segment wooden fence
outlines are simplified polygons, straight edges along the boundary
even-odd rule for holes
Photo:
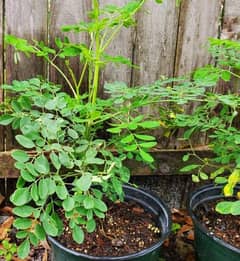
[[[129,85],[143,84],[151,82],[157,79],[162,75],[173,76],[180,75],[190,72],[197,67],[210,63],[211,59],[207,51],[206,45],[209,37],[240,38],[240,0],[182,0],[179,8],[175,4],[175,0],[164,0],[162,5],[156,5],[154,0],[149,0],[142,11],[137,16],[137,26],[131,29],[124,29],[109,49],[109,53],[117,55],[124,55],[140,66],[139,70],[128,68],[124,66],[113,68],[109,65],[101,75],[101,82],[119,80],[124,81]],[[53,42],[56,36],[62,36],[59,28],[63,25],[75,23],[87,17],[87,13],[91,6],[91,0],[0,0],[0,84],[5,82],[9,83],[14,79],[25,79],[39,75],[49,75],[51,80],[58,81],[58,76],[53,71],[48,69],[39,58],[27,58],[22,55],[20,64],[14,64],[12,47],[4,47],[4,34],[11,34],[28,39],[35,39]],[[0,128],[0,177],[14,177],[17,173],[13,170],[9,152],[14,146],[14,140],[10,129]],[[100,0],[101,4],[123,4],[129,0]],[[69,35],[72,39],[80,41],[87,41],[83,36]],[[0,92],[0,102],[6,98],[6,94]],[[80,67],[77,62],[74,70],[78,71]],[[171,173],[174,166],[170,167],[167,172]],[[177,142],[172,147],[177,147]]]

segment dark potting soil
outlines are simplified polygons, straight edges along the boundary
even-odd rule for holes
[[[240,218],[239,216],[227,215],[223,215],[216,212],[215,210],[216,204],[221,200],[216,200],[214,201],[208,201],[203,204],[199,205],[196,210],[195,213],[197,217],[205,226],[210,232],[211,234],[236,247],[236,248],[240,248]]]
[[[67,221],[62,214],[65,226],[64,232],[58,239],[59,242],[68,248],[79,252],[93,256],[121,256],[135,253],[147,248],[157,242],[160,237],[160,229],[156,227],[153,216],[145,211],[140,205],[130,201],[131,202],[124,202],[110,203],[109,208],[104,219],[97,219],[97,227],[95,232],[91,233],[85,233],[85,238],[83,244],[78,244],[73,241],[70,228]]]

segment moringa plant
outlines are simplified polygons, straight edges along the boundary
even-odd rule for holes
[[[227,90],[225,94],[220,94],[212,91],[208,91],[200,104],[191,115],[186,115],[182,114],[176,116],[176,124],[180,127],[188,127],[184,135],[184,139],[188,140],[191,144],[191,136],[196,132],[208,133],[209,146],[213,151],[215,155],[213,158],[200,158],[194,151],[184,156],[182,160],[188,161],[191,156],[197,157],[199,164],[193,164],[185,166],[182,170],[184,172],[193,172],[192,179],[196,182],[210,178],[217,184],[224,184],[223,192],[226,197],[233,197],[234,191],[240,183],[240,151],[239,147],[240,141],[239,119],[240,105],[240,98],[238,92],[239,81],[240,77],[239,73],[240,65],[240,43],[236,41],[215,39],[210,39],[210,51],[213,57],[217,59],[217,66],[208,66],[197,70],[194,75],[195,81],[200,82],[206,85],[217,85],[219,79],[229,82],[230,80],[235,83],[237,88]],[[219,213],[225,214],[240,215],[240,192],[238,192],[236,200],[230,201],[223,201],[217,204],[216,209]],[[206,172],[206,167],[210,167],[212,171],[209,176]]]
[[[129,169],[124,166],[124,159],[135,159],[153,166],[154,159],[149,151],[157,144],[156,138],[147,132],[154,129],[163,128],[174,108],[173,104],[180,106],[190,100],[195,100],[204,93],[205,89],[201,83],[187,81],[183,78],[175,79],[163,79],[149,85],[131,88],[120,82],[105,85],[105,91],[109,93],[109,98],[105,99],[98,98],[100,70],[108,63],[119,63],[133,66],[129,59],[119,56],[110,56],[105,52],[122,27],[134,26],[136,22],[134,16],[142,7],[146,0],[133,0],[120,7],[113,5],[100,7],[98,0],[92,0],[92,9],[89,13],[89,21],[62,27],[63,32],[85,33],[89,35],[90,44],[71,42],[67,36],[55,39],[56,49],[50,47],[41,41],[28,41],[12,35],[6,35],[5,42],[15,48],[15,58],[19,61],[20,51],[29,56],[34,55],[43,59],[62,76],[71,93],[63,91],[61,86],[39,78],[22,81],[13,81],[11,85],[6,84],[2,86],[3,89],[14,94],[10,100],[5,102],[4,114],[0,118],[0,125],[11,125],[14,130],[18,130],[16,140],[21,147],[13,151],[12,156],[15,160],[15,166],[20,173],[15,192],[11,195],[11,201],[15,206],[14,213],[17,217],[14,224],[18,231],[16,237],[22,241],[17,251],[20,258],[26,258],[30,250],[30,244],[36,245],[48,235],[55,237],[59,236],[63,231],[62,213],[69,223],[72,233],[73,240],[80,244],[84,239],[84,232],[92,233],[96,227],[96,218],[104,218],[107,210],[106,199],[114,201],[118,199],[124,200],[123,184],[129,182],[130,174]],[[160,115],[146,115],[139,113],[139,109],[148,105],[159,106]],[[80,75],[75,75],[70,60],[76,56],[82,64],[82,70]],[[58,66],[58,59],[63,61],[67,72]],[[83,79],[87,77],[87,85]]]

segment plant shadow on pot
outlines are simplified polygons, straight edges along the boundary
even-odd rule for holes
[[[168,236],[170,232],[171,228],[171,219],[169,210],[158,196],[154,195],[153,193],[146,190],[125,185],[124,187],[125,197],[126,201],[130,200],[135,202],[142,206],[145,210],[153,215],[156,219],[156,223],[161,229],[161,236],[158,242],[154,244],[150,247],[136,253],[123,256],[113,257],[96,257],[77,252],[69,249],[60,244],[55,238],[49,237],[48,238],[51,244],[53,253],[53,261],[74,261],[97,260],[102,260],[100,261],[109,260],[123,260],[142,261],[146,260],[151,261],[155,261],[159,259],[160,255],[160,248],[164,241]]]
[[[216,200],[224,198],[222,191],[224,186],[216,185],[207,185],[198,189],[191,194],[188,204],[188,209],[191,216],[193,220],[194,225],[195,237],[195,242],[194,242],[196,253],[196,257],[198,261],[205,261],[209,260],[214,261],[240,261],[240,249],[233,246],[219,238],[209,231],[207,229],[198,218],[195,211],[198,206],[203,205],[207,202],[212,200]],[[234,193],[236,194],[239,190],[240,186],[236,186]]]

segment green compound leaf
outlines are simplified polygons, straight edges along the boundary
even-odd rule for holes
[[[193,174],[192,177],[192,181],[196,183],[200,182],[200,180],[198,176]]]
[[[75,206],[75,202],[73,198],[71,197],[69,197],[64,200],[62,205],[63,205],[64,210],[68,212],[72,210],[73,210],[74,206]]]
[[[35,232],[36,236],[40,239],[38,240],[44,240],[46,236],[46,234],[43,228],[40,224],[37,224],[35,227]]]
[[[32,245],[36,247],[37,245],[38,247],[39,241],[38,237],[34,234],[34,233],[30,232],[29,234],[29,238]]]
[[[30,189],[32,199],[36,202],[39,200],[38,185],[35,183],[34,183],[31,188],[31,191]]]
[[[72,235],[74,240],[75,241],[79,244],[83,243],[84,239],[84,233],[81,227],[80,227],[76,225],[75,225],[72,231]]]
[[[28,236],[28,232],[26,231],[18,231],[16,234],[16,238],[21,239],[23,239],[27,237]]]
[[[206,173],[202,172],[200,172],[199,175],[202,180],[208,180],[208,175]]]
[[[15,228],[16,227],[19,231],[20,229],[24,230],[30,228],[32,225],[32,220],[27,218],[16,218],[13,224]]]
[[[65,186],[66,185],[57,185],[56,188],[56,193],[59,199],[63,200],[67,198],[68,194],[68,192]]]
[[[160,122],[158,121],[147,121],[137,124],[143,128],[151,129],[152,128],[156,128],[160,126]]]
[[[90,219],[89,221],[88,219],[86,226],[87,232],[92,233],[96,228],[96,223],[94,219]]]
[[[2,115],[0,117],[0,125],[6,126],[10,124],[14,119],[14,117],[10,115],[6,114]]]
[[[232,206],[232,202],[228,201],[221,201],[223,202],[219,202],[216,206],[216,211],[220,213],[221,214],[230,214],[231,212]]]
[[[35,145],[32,140],[26,137],[27,136],[20,135],[16,135],[16,137],[15,137],[19,144],[25,148],[26,148],[30,149],[35,147]]]
[[[54,237],[58,235],[58,228],[57,224],[54,219],[50,216],[48,214],[44,213],[41,220],[42,222],[42,223],[44,229],[47,234]]]
[[[38,193],[40,197],[40,199],[46,199],[48,195],[48,188],[47,179],[42,179],[39,181],[38,188]]]
[[[30,182],[31,182],[35,181],[36,177],[32,176],[30,172],[24,169],[21,169],[20,174],[21,172],[21,176],[25,181]]]
[[[50,170],[50,166],[48,161],[46,157],[43,154],[41,155],[35,159],[34,163],[34,167],[39,173],[44,174],[48,174]]]
[[[236,200],[238,201],[233,202],[231,212],[232,215],[240,215],[240,200]]]
[[[197,168],[201,165],[198,164],[191,164],[193,165],[188,165],[180,169],[181,172],[188,172]]]
[[[132,142],[134,139],[134,138],[133,134],[130,134],[121,139],[121,142],[125,144]]]
[[[140,150],[139,153],[142,158],[145,162],[152,163],[154,162],[154,158],[147,152],[143,151],[145,150]]]
[[[74,130],[72,129],[68,129],[68,135],[73,139],[78,139],[79,137],[78,133]]]
[[[84,204],[85,209],[93,209],[94,207],[94,198],[92,196],[88,196],[88,194],[83,201],[83,206]]]
[[[152,148],[157,145],[157,142],[153,141],[155,142],[145,142],[139,143],[139,146],[143,148],[150,149],[148,148]]]
[[[11,154],[14,159],[19,162],[24,163],[28,161],[29,160],[29,156],[28,155],[25,151],[20,150],[16,150],[11,153],[13,154]]]
[[[12,203],[16,206],[22,206],[29,202],[31,199],[30,193],[28,188],[19,188],[12,194],[11,199],[10,197]]]
[[[25,260],[27,257],[30,251],[30,244],[29,239],[25,239],[20,245],[18,248],[17,252],[19,257],[20,257],[20,258]]]
[[[50,158],[52,163],[54,167],[58,170],[61,168],[61,164],[57,155],[55,152],[51,152],[50,154]]]
[[[92,174],[88,173],[89,174],[85,174],[78,179],[75,183],[76,187],[81,190],[83,191],[87,191],[90,187],[92,183]]]
[[[107,210],[107,206],[101,199],[95,198],[94,199],[94,207],[99,210],[103,212],[106,212]]]
[[[28,217],[32,215],[34,208],[30,206],[26,205],[24,206],[16,207],[13,209],[13,213],[18,216],[21,217]]]
[[[150,135],[136,134],[134,134],[137,139],[145,141],[154,141],[155,139],[155,137]]]

